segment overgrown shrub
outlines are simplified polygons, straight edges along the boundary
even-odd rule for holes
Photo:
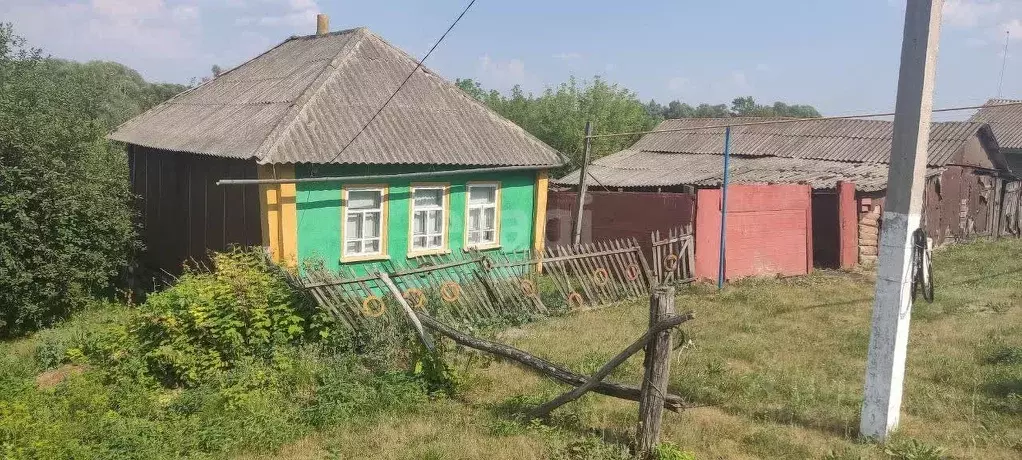
[[[283,279],[267,268],[261,255],[254,251],[235,250],[213,255],[214,270],[207,272],[187,270],[172,287],[151,295],[140,308],[140,314],[133,328],[152,374],[171,384],[192,385],[215,377],[246,357],[268,359],[283,346],[299,343],[310,333],[326,336],[330,333],[319,322],[320,314],[292,291]]]
[[[21,334],[51,324],[86,305],[91,296],[108,288],[110,281],[126,264],[134,243],[126,160],[122,149],[116,149],[104,139],[105,127],[96,121],[100,108],[93,89],[76,73],[53,75],[40,51],[25,48],[24,40],[14,36],[11,25],[0,23],[0,306],[0,337]]]

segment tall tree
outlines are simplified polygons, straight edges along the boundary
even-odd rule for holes
[[[127,168],[123,150],[114,148],[103,137],[111,120],[100,119],[104,114],[119,113],[106,105],[108,87],[95,85],[89,73],[53,71],[66,68],[61,63],[44,59],[39,50],[26,48],[24,40],[14,35],[12,26],[0,23],[0,306],[0,337],[23,333],[48,324],[83,306],[90,296],[108,287],[110,279],[125,267],[134,241],[128,189]]]
[[[579,81],[573,77],[554,88],[548,88],[539,96],[527,94],[516,85],[507,96],[495,91],[485,92],[478,83],[471,80],[458,80],[456,84],[469,94],[481,100],[503,116],[514,122],[552,147],[568,156],[569,162],[567,169],[577,168],[581,163],[581,157],[584,141],[584,126],[587,121],[593,122],[597,133],[618,133],[650,130],[659,120],[648,111],[649,107],[638,100],[634,93],[615,84],[610,84],[597,76],[591,81]],[[634,143],[638,135],[594,139],[592,143],[594,158],[618,151]]]

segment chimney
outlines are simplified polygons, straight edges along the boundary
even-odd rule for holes
[[[327,14],[317,14],[317,36],[323,36],[329,33],[329,20]]]

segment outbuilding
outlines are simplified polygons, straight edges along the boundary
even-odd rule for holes
[[[715,257],[716,248],[700,249],[699,243],[716,245],[720,239],[698,234],[720,224],[720,192],[723,177],[724,125],[732,125],[730,183],[751,187],[729,196],[728,215],[730,233],[733,212],[742,223],[739,234],[748,239],[741,247],[755,254],[737,254],[729,239],[727,262],[751,256],[750,267],[733,275],[788,273],[790,264],[776,261],[791,259],[791,250],[809,255],[807,268],[845,266],[856,261],[870,262],[876,258],[877,237],[885,191],[893,125],[888,121],[851,119],[795,120],[752,118],[668,119],[628,149],[597,160],[589,168],[593,190],[699,194],[694,215],[698,258],[707,253]],[[924,227],[937,244],[996,232],[1000,209],[995,198],[1011,175],[990,126],[976,122],[941,122],[931,124],[924,215]],[[579,182],[577,170],[554,182],[568,187]],[[706,214],[705,206],[714,209],[718,216],[710,226],[698,221]],[[852,188],[843,193],[841,184]],[[790,188],[800,184],[804,189]]]

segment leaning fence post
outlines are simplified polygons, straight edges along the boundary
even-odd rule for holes
[[[670,329],[658,333],[647,345],[644,366],[644,375],[639,406],[639,417],[636,438],[636,454],[639,459],[647,458],[659,442],[665,398],[670,370],[670,359],[672,339],[672,331]],[[652,291],[650,298],[650,327],[674,314],[674,297],[675,291],[673,286],[659,286]]]

